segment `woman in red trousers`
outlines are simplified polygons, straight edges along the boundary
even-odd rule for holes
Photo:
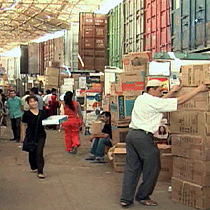
[[[83,119],[80,105],[76,102],[72,100],[73,96],[73,94],[71,91],[67,91],[64,97],[64,104],[61,109],[61,114],[63,115],[67,115],[68,117],[67,121],[66,121],[62,123],[62,127],[65,133],[64,134],[64,139],[66,148],[66,152],[67,151],[72,154],[76,154],[77,153],[77,149],[80,145],[79,138],[79,131],[81,124],[82,126]]]

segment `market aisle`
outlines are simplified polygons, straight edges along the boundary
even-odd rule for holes
[[[0,209],[3,210],[84,210],[119,210],[122,208],[118,205],[121,186],[121,180],[122,174],[113,172],[109,164],[103,165],[90,165],[90,163],[83,160],[86,155],[88,147],[88,141],[86,137],[82,136],[82,146],[79,150],[78,155],[74,156],[67,154],[63,149],[62,134],[55,131],[48,131],[48,136],[45,151],[45,158],[46,166],[45,168],[46,180],[38,180],[35,175],[30,173],[26,160],[26,154],[22,152],[20,148],[18,148],[18,144],[5,141],[0,142],[0,147],[2,151],[0,153]],[[159,183],[155,191],[153,198],[159,202],[160,206],[154,209],[159,210],[178,210],[176,209],[190,210],[191,208],[174,203],[170,200],[170,196],[167,191],[168,183]],[[146,208],[137,204],[130,209],[145,209],[149,210],[155,208]],[[9,135],[6,135],[9,139]]]

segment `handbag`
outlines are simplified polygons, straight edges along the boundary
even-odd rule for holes
[[[38,129],[39,122],[40,116],[40,112],[39,110],[38,119],[37,117],[37,122],[35,131],[35,135],[34,138],[30,136],[28,136],[26,135],[23,142],[22,150],[26,152],[35,152],[37,149],[38,143],[35,141],[37,137]]]

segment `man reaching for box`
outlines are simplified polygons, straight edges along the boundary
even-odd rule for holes
[[[104,158],[105,148],[106,146],[111,147],[112,145],[110,139],[112,139],[111,119],[111,115],[110,112],[103,112],[101,115],[101,116],[100,120],[105,123],[105,124],[101,132],[102,133],[91,135],[90,139],[92,142],[91,150],[90,155],[84,160],[92,161],[92,163],[105,163]]]
[[[159,165],[160,161],[159,156],[159,152],[154,142],[153,134],[157,131],[161,122],[163,115],[162,113],[176,111],[177,109],[177,105],[182,104],[195,96],[199,93],[208,90],[207,86],[203,84],[196,88],[192,91],[187,94],[180,96],[177,98],[172,98],[174,93],[178,91],[181,88],[178,86],[174,86],[166,95],[161,98],[162,94],[162,86],[160,81],[156,80],[152,80],[148,82],[146,89],[146,93],[137,97],[134,106],[132,113],[132,119],[130,125],[130,130],[126,138],[126,149],[127,153],[124,177],[122,189],[121,200],[121,207],[127,208],[134,203],[134,196],[137,201],[144,205],[151,206],[157,206],[157,202],[151,200],[150,196],[153,192],[157,179],[159,172]],[[135,196],[136,188],[142,172],[143,174],[143,180],[139,187],[139,188]]]

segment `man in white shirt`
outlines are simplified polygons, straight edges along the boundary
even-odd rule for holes
[[[29,95],[30,97],[30,91],[26,91],[24,96],[23,96],[21,100],[22,100],[23,108],[24,111],[28,111],[29,110],[29,106],[27,102],[26,103],[26,99]]]
[[[52,95],[50,90],[47,90],[46,93],[47,94],[43,97],[43,101],[45,106],[49,106],[49,99],[51,95]]]
[[[177,109],[177,105],[184,103],[192,98],[200,92],[208,90],[206,85],[201,85],[192,91],[185,95],[181,96],[177,98],[172,98],[174,93],[178,91],[182,87],[175,86],[166,95],[161,98],[162,94],[162,86],[160,81],[156,80],[152,80],[148,82],[146,88],[146,92],[142,95],[138,96],[134,104],[134,107],[132,113],[132,119],[130,125],[130,130],[126,138],[126,144],[127,154],[125,170],[122,190],[121,201],[121,206],[126,208],[133,204],[134,200],[134,196],[137,201],[144,205],[151,206],[158,206],[157,202],[151,200],[150,196],[153,192],[157,179],[160,169],[160,164],[159,151],[156,146],[154,142],[153,135],[158,129],[160,125],[163,115],[162,113],[176,111]],[[136,194],[135,196],[136,189],[141,173],[143,173],[143,180]]]

